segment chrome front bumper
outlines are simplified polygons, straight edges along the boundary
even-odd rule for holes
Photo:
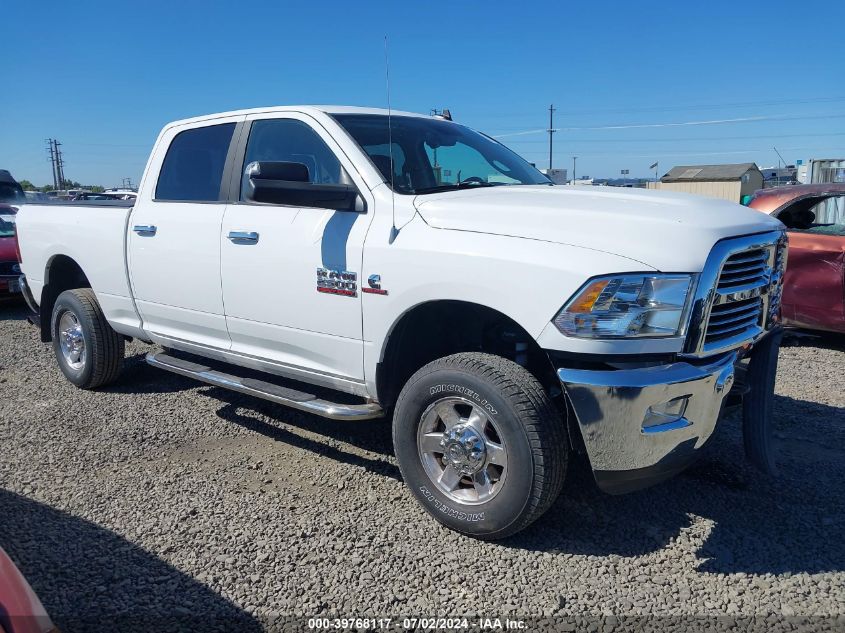
[[[681,362],[645,368],[609,370],[558,369],[558,376],[572,404],[596,481],[602,490],[615,494],[631,491],[656,483],[680,471],[693,461],[698,451],[713,433],[721,412],[723,403],[733,384],[737,354],[732,352],[705,366]]]

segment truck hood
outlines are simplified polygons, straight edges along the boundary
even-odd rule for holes
[[[700,272],[712,247],[720,239],[784,228],[780,222],[762,213],[727,201],[670,192],[583,186],[541,186],[502,186],[419,196],[413,202],[425,222],[435,228],[485,233],[571,245],[619,255],[665,272]]]

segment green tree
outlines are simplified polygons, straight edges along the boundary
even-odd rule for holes
[[[34,191],[38,189],[33,185],[33,183],[25,179],[20,181],[19,182],[19,183],[24,190],[27,191]]]

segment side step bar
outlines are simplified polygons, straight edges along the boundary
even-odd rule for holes
[[[370,403],[357,405],[341,404],[319,399],[315,395],[256,379],[240,377],[222,372],[203,365],[175,357],[162,352],[156,353],[146,354],[146,362],[150,365],[190,378],[216,386],[274,402],[286,406],[335,420],[367,420],[384,416],[384,412],[378,404]]]

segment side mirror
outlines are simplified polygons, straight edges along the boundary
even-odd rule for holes
[[[354,185],[310,183],[309,171],[305,164],[293,162],[256,161],[248,164],[245,171],[248,181],[244,198],[254,202],[295,206],[314,207],[347,211],[363,212],[367,209],[365,203]]]

